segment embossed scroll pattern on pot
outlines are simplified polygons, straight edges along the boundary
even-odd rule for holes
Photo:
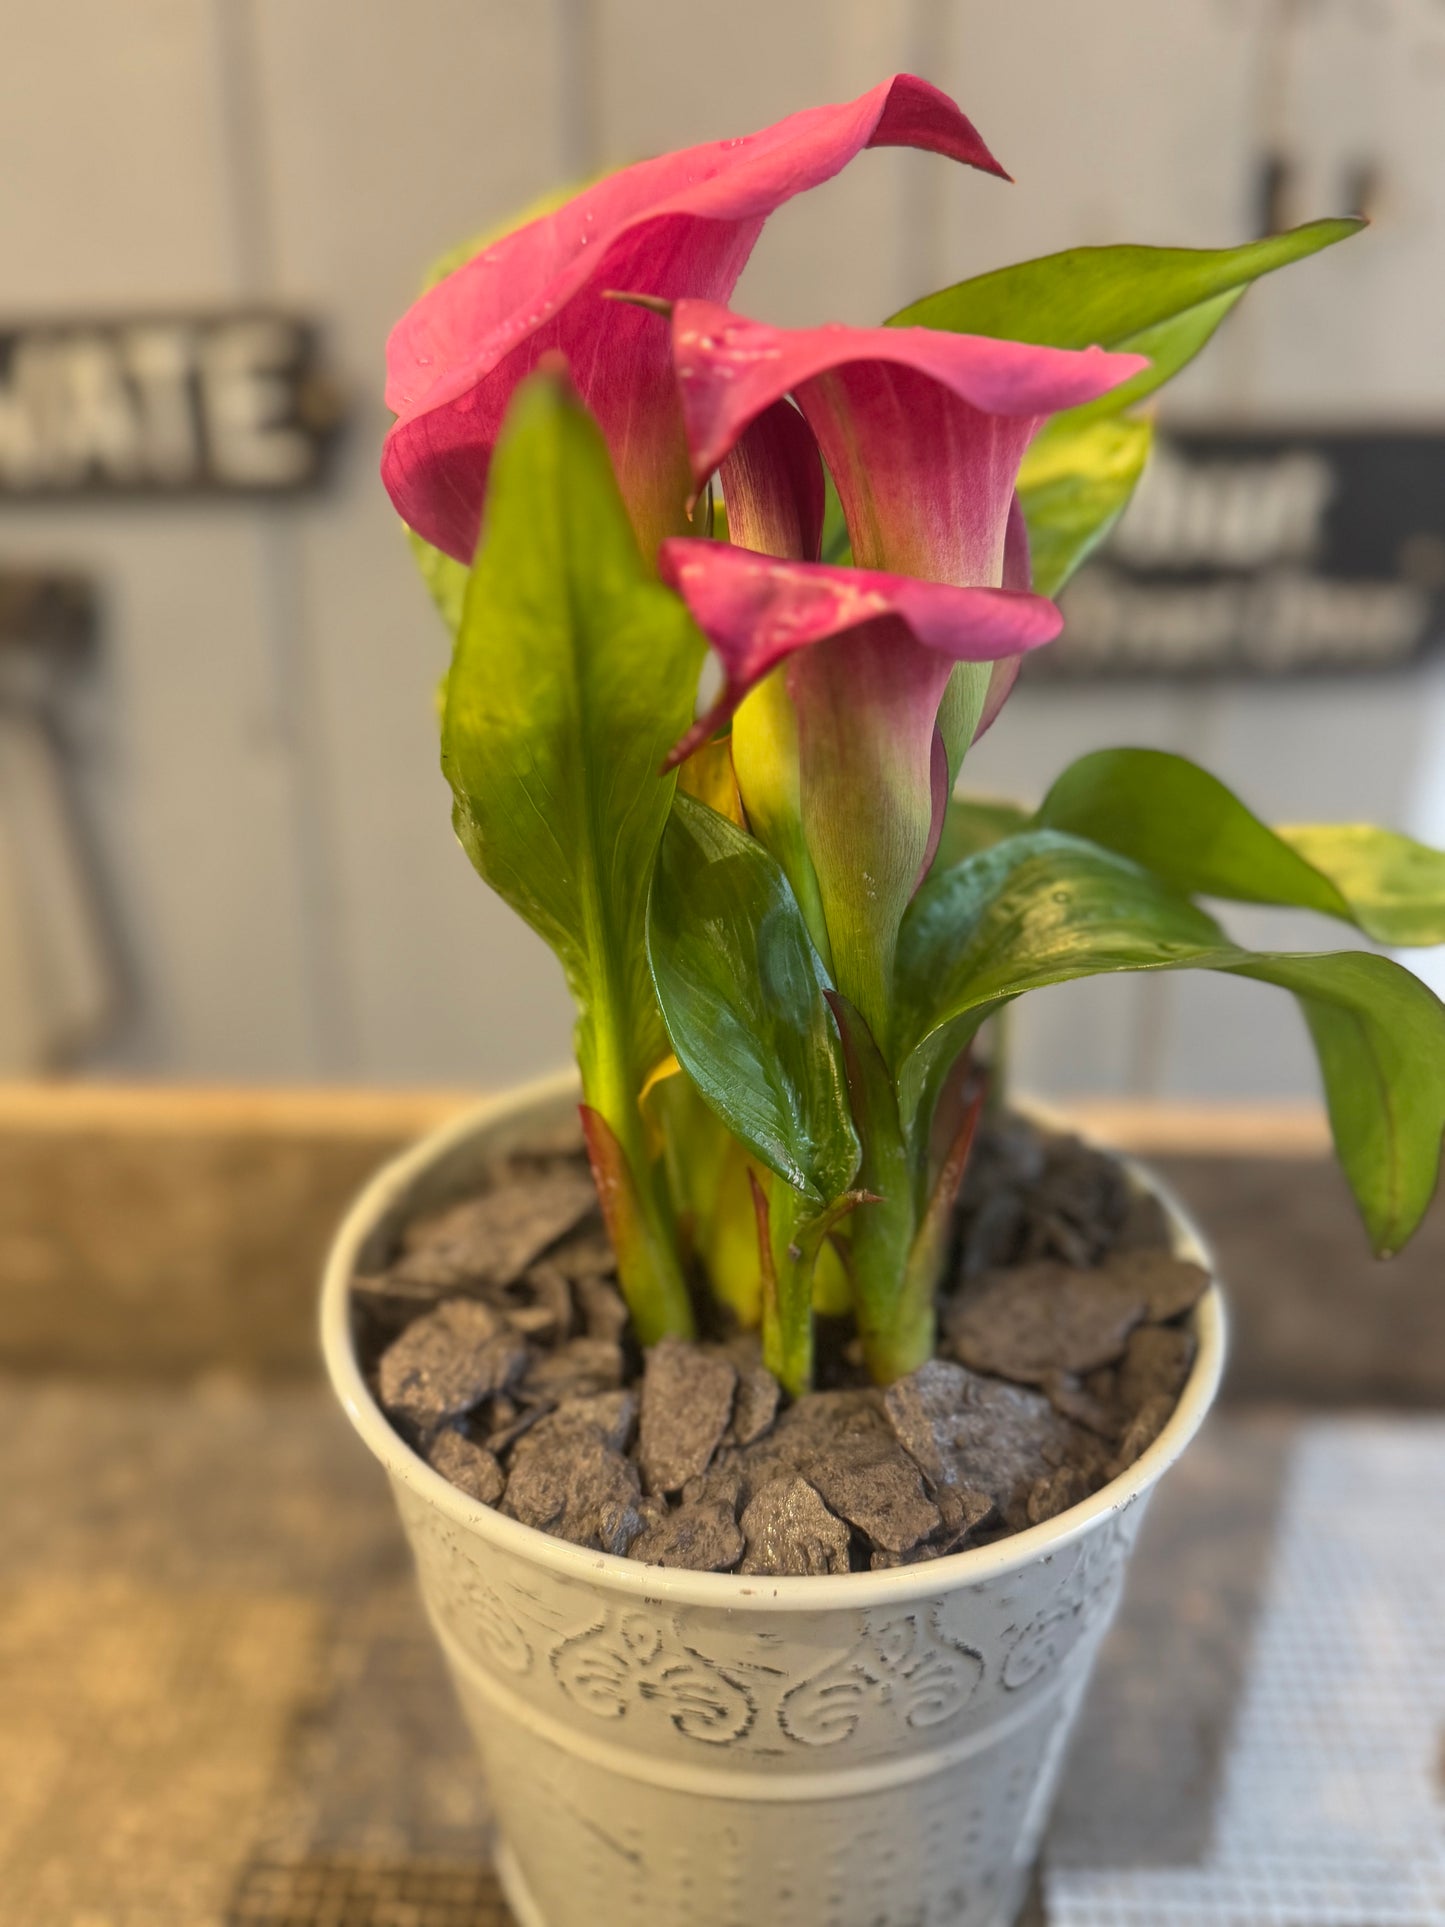
[[[1052,1557],[1046,1592],[1028,1599],[1028,1616],[1014,1616],[1018,1602],[1010,1588],[993,1586],[971,1596],[966,1593],[859,1613],[853,1643],[821,1665],[800,1668],[785,1636],[759,1649],[743,1644],[724,1659],[685,1637],[676,1618],[652,1603],[609,1605],[590,1593],[567,1589],[577,1608],[575,1619],[509,1582],[499,1570],[486,1575],[461,1532],[405,1490],[401,1496],[419,1549],[423,1587],[433,1615],[458,1653],[490,1673],[528,1681],[532,1698],[550,1698],[548,1680],[569,1704],[599,1722],[662,1723],[683,1739],[711,1749],[743,1744],[774,1753],[776,1736],[800,1748],[829,1748],[867,1735],[886,1744],[889,1735],[943,1728],[977,1700],[995,1705],[1049,1679],[1113,1615],[1139,1510],[1129,1506],[1079,1545]],[[979,1716],[989,1724],[989,1707],[980,1703]]]

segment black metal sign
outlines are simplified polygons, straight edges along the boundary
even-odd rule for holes
[[[1064,592],[1065,635],[1037,658],[1037,673],[1048,675],[1192,675],[1386,669],[1408,664],[1445,637],[1445,433],[1208,431],[1200,429],[1163,434],[1135,499],[1105,547]]]
[[[322,474],[328,441],[339,420],[338,394],[319,366],[315,331],[309,324],[279,313],[249,310],[230,314],[151,316],[95,321],[73,320],[0,327],[0,497],[56,497],[74,494],[236,491],[254,494],[306,489]]]

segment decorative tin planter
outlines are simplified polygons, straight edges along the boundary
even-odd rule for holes
[[[575,1548],[467,1499],[405,1446],[372,1400],[354,1355],[347,1293],[359,1257],[403,1216],[463,1192],[485,1159],[566,1117],[576,1098],[571,1076],[521,1091],[452,1124],[382,1170],[341,1227],[326,1270],[323,1341],[331,1379],[355,1427],[390,1474],[430,1615],[482,1753],[499,1824],[498,1869],[522,1927],[845,1927],[1007,1927],[1021,1901],[1094,1655],[1118,1603],[1128,1556],[1150,1492],[1195,1433],[1214,1396],[1223,1360],[1224,1318],[1216,1286],[1195,1311],[1198,1355],[1178,1408],[1158,1439],[1128,1472],[1079,1507],[1001,1543],[900,1570],[822,1578],[767,1579],[670,1571]],[[1196,1234],[1167,1198],[1180,1254],[1208,1263]]]

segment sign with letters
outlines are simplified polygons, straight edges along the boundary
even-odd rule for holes
[[[1412,663],[1445,638],[1445,432],[1171,430],[1163,431],[1136,497],[1108,541],[1060,597],[1067,618],[1064,636],[1029,665],[1040,676],[1165,676],[1391,669]]]
[[[315,330],[303,321],[275,312],[249,310],[223,314],[161,315],[0,325],[0,497],[210,492],[271,493],[304,489],[319,481],[339,414],[337,392],[320,367]]]

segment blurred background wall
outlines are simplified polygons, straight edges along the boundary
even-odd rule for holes
[[[493,1085],[562,1060],[570,1016],[553,960],[473,876],[451,840],[431,703],[445,647],[377,478],[383,340],[430,258],[558,181],[672,145],[742,132],[804,104],[853,95],[901,68],[953,91],[1017,179],[1012,188],[913,154],[874,153],[770,224],[737,305],[781,322],[877,320],[928,287],[1078,241],[1221,245],[1259,233],[1271,177],[1274,216],[1291,222],[1368,203],[1370,234],[1258,288],[1167,402],[1165,420],[1445,422],[1445,6],[1432,0],[737,0],[722,9],[631,0],[51,0],[10,11],[0,78],[0,318],[277,304],[317,320],[348,410],[329,485],[296,500],[0,503],[0,568],[89,575],[100,607],[95,657],[49,705],[50,775],[35,775],[33,740],[0,727],[0,959],[9,1071],[58,1066],[124,1075]],[[1115,741],[1173,747],[1202,759],[1269,818],[1377,818],[1445,841],[1445,670],[1429,668],[1349,678],[1025,687],[974,764],[980,787],[1034,795],[1073,753]],[[1292,1096],[1315,1088],[1302,1026],[1284,1000],[1242,982],[1166,980],[1082,985],[1032,1000],[1018,1045],[1023,1076],[1042,1090]],[[60,995],[5,887],[35,855],[19,822],[42,780],[59,786],[83,859],[86,901],[67,910],[78,948],[77,1022],[25,1025],[23,1000]],[[1261,912],[1231,918],[1247,941],[1332,939]],[[86,931],[96,938],[115,996],[84,986]]]

